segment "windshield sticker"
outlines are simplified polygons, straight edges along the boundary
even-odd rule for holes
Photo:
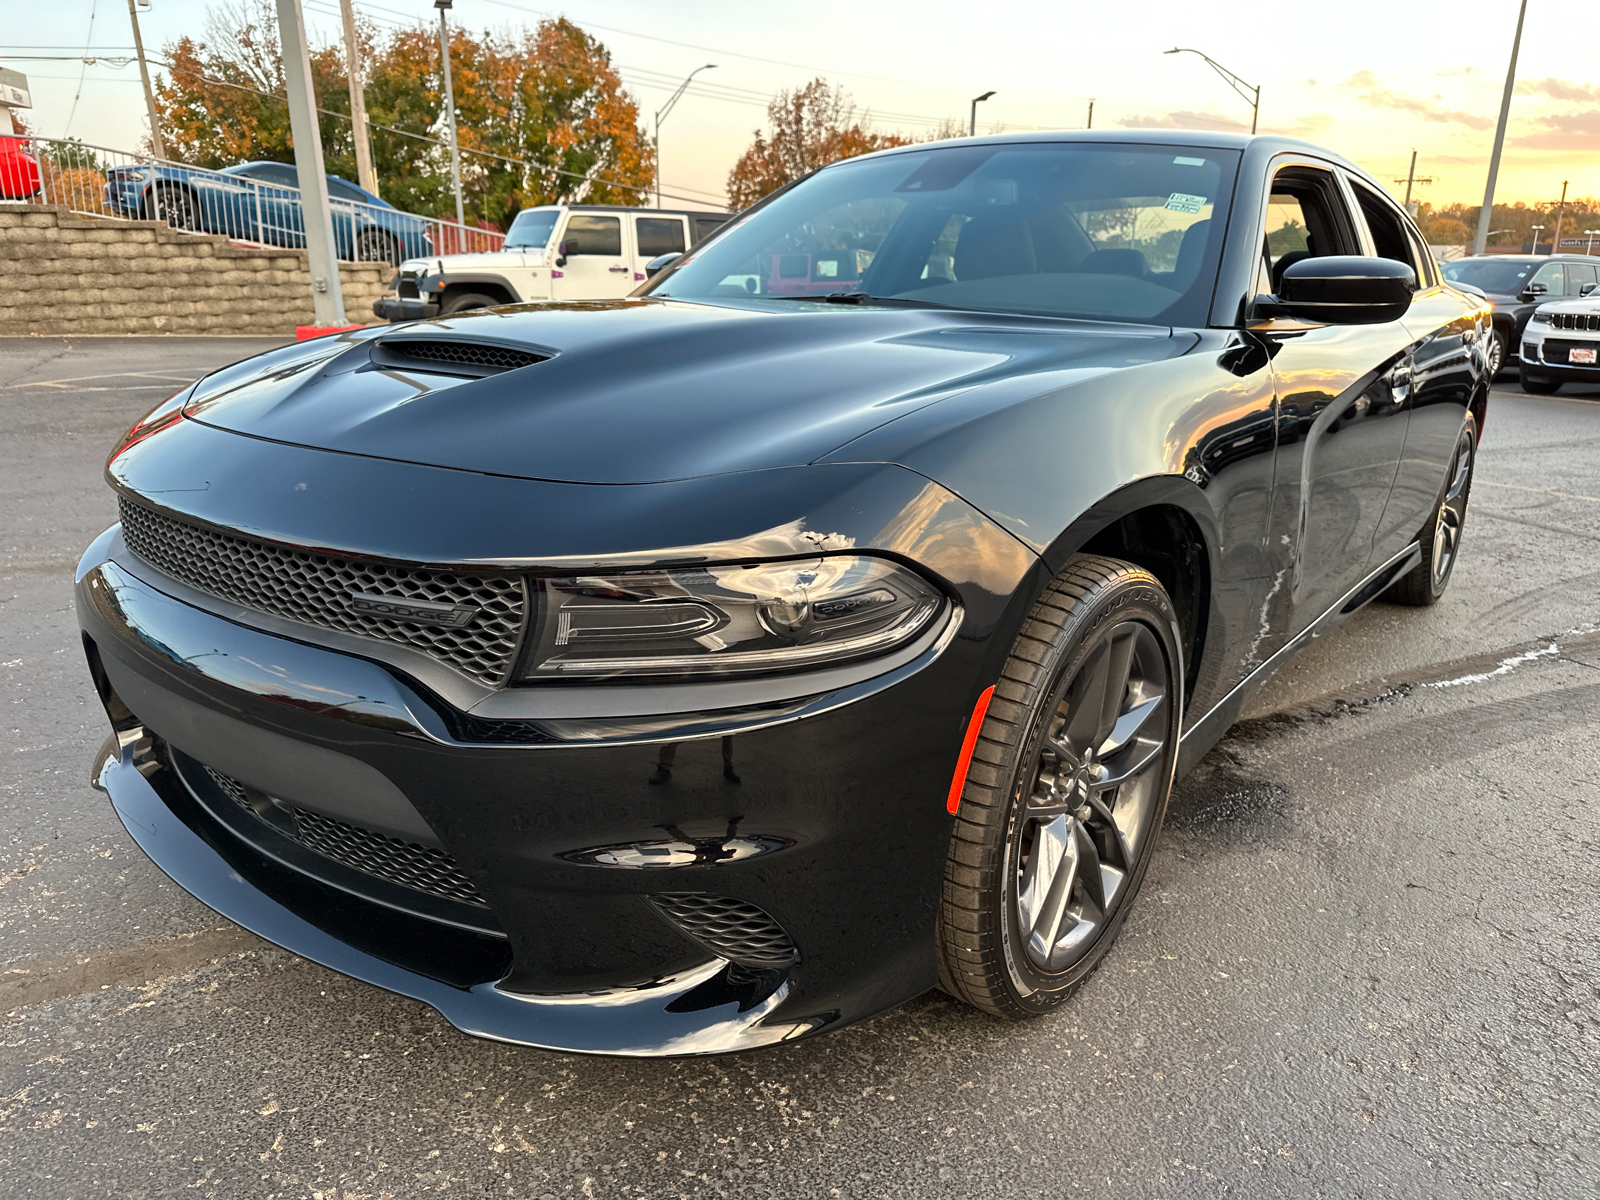
[[[1165,209],[1177,212],[1191,214],[1198,214],[1207,202],[1207,198],[1203,196],[1174,192],[1169,197],[1164,205]]]
[[[1173,159],[1174,165],[1201,166],[1205,166],[1206,160],[1202,158],[1196,158],[1192,157],[1178,156]]]

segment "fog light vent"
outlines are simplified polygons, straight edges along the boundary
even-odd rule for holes
[[[654,906],[685,933],[718,956],[745,966],[770,968],[789,965],[797,956],[796,947],[784,930],[765,912],[753,904],[726,897],[697,893],[664,893],[648,897]]]

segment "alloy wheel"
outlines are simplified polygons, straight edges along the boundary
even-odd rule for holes
[[[1491,383],[1498,377],[1505,364],[1506,349],[1503,337],[1497,332],[1491,332],[1485,350],[1485,361],[1487,377]]]
[[[163,188],[159,194],[160,213],[170,226],[181,231],[200,232],[202,227],[198,210],[193,198],[187,191],[181,188]]]
[[[1168,706],[1171,681],[1161,643],[1149,626],[1138,620],[1112,625],[1061,688],[1019,801],[1007,862],[1018,939],[1031,970],[1050,976],[1068,970],[1085,957],[1114,919],[1135,880],[1145,841],[1152,836],[1168,767]]]
[[[1439,506],[1432,544],[1432,573],[1435,586],[1440,585],[1447,578],[1459,547],[1466,510],[1472,451],[1471,440],[1465,439],[1459,445],[1449,484]]]

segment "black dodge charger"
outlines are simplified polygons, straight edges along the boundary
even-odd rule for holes
[[[1485,307],[1446,284],[1409,219],[1362,170],[1314,146],[1270,137],[1097,132],[974,139],[894,150],[830,166],[775,194],[622,301],[504,308],[298,344],[219,370],[160,405],[126,434],[107,464],[122,516],[83,556],[76,595],[89,671],[115,731],[92,768],[130,833],[160,867],[212,908],[300,955],[434,1006],[465,1032],[534,1046],[615,1054],[700,1054],[762,1046],[843,1026],[938,985],[978,1009],[1016,1019],[1051,1012],[1103,961],[1147,870],[1173,782],[1225,732],[1253,688],[1305,642],[1375,597],[1424,606],[1441,597],[1456,561],[1487,396]]]

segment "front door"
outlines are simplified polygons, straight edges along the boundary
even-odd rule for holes
[[[570,215],[564,229],[557,235],[557,249],[564,252],[565,263],[552,269],[551,296],[556,301],[610,299],[627,295],[634,288],[631,255],[625,241],[624,223],[619,215],[576,212]]]
[[[1291,633],[1304,628],[1339,600],[1368,571],[1376,533],[1394,481],[1406,434],[1412,337],[1402,323],[1338,325],[1270,335],[1276,345],[1272,363],[1280,409],[1272,539],[1291,548],[1289,600]],[[1285,269],[1302,258],[1364,253],[1359,229],[1332,170],[1297,163],[1277,170],[1269,203],[1263,271],[1276,294]]]
[[[667,253],[684,253],[687,249],[686,217],[671,215],[654,215],[634,217],[636,255],[633,278],[635,284],[646,280],[645,266],[653,259]]]

